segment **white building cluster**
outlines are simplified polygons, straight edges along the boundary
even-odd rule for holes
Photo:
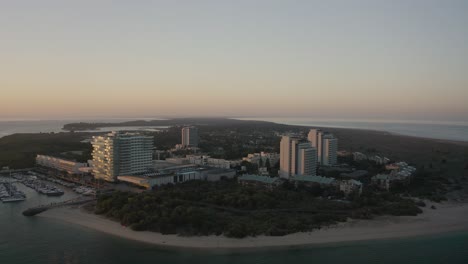
[[[372,177],[372,183],[378,186],[383,189],[389,190],[390,189],[397,184],[408,184],[410,181],[416,170],[416,167],[410,166],[405,162],[399,162],[392,164],[386,165],[386,169],[391,171],[387,174],[378,174]]]
[[[353,160],[357,161],[368,160],[373,161],[377,164],[380,165],[384,165],[389,163],[390,161],[390,159],[386,157],[381,157],[377,155],[366,155],[360,152],[353,152]]]

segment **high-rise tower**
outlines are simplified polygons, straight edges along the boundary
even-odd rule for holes
[[[93,173],[96,179],[101,179],[112,182],[116,181],[117,176],[133,175],[147,171],[152,165],[153,141],[153,137],[142,135],[135,133],[127,133],[113,132],[103,136],[95,136],[92,141],[93,149],[92,155],[93,157]]]

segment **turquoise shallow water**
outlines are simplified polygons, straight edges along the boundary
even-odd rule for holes
[[[22,210],[31,206],[48,202],[71,198],[73,194],[69,192],[62,198],[51,198],[36,194],[35,192],[20,185],[18,186],[28,194],[28,200],[18,204],[0,204],[0,264],[6,264],[35,263],[40,264],[79,263],[93,264],[148,263],[202,263],[206,264],[215,263],[263,263],[267,264],[286,263],[351,263],[390,263],[394,264],[411,263],[439,263],[464,264],[468,263],[468,232],[441,234],[443,235],[384,241],[372,241],[337,244],[306,248],[273,250],[264,250],[256,252],[199,252],[162,249],[155,246],[123,239],[105,234],[83,227],[61,222],[57,220],[38,217],[28,218],[21,215]]]

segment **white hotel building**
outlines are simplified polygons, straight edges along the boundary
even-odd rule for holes
[[[136,133],[127,133],[113,132],[103,136],[95,136],[92,141],[93,149],[92,155],[93,157],[93,173],[95,178],[113,182],[117,180],[117,176],[129,175],[133,175],[145,172],[153,166],[152,160],[153,146],[153,137],[143,135]]]

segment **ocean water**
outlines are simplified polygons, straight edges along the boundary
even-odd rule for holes
[[[410,121],[361,120],[346,120],[291,118],[267,118],[256,117],[252,118],[236,118],[244,120],[260,120],[284,124],[310,126],[327,127],[348,128],[367,129],[385,131],[398,134],[412,136],[440,139],[462,141],[468,141],[468,122],[432,122]],[[64,124],[80,121],[74,120],[51,120],[47,121],[0,121],[0,138],[9,135],[16,133],[64,132],[62,128]],[[157,130],[166,127],[109,127],[96,130],[102,132],[106,131],[125,130]],[[137,119],[113,119],[109,120],[85,120],[82,122],[119,122],[133,120]],[[95,130],[88,132],[97,132]]]
[[[0,121],[0,138],[6,136],[17,133],[46,133],[69,132],[62,129],[65,124],[75,122],[80,122],[73,120],[47,120],[43,121]],[[137,130],[154,131],[159,130],[163,128],[168,128],[165,126],[149,126],[145,127],[137,126],[132,126],[122,127],[117,126],[113,127],[108,127],[100,128],[96,130],[86,130],[81,132],[99,132]],[[127,119],[118,120],[112,119],[114,120],[96,120],[82,121],[85,122],[115,122],[130,121]],[[136,120],[135,118],[130,120]]]
[[[416,264],[433,264],[437,263],[464,264],[468,263],[468,232],[450,233],[432,236],[382,241],[371,241],[336,244],[290,249],[281,249],[240,252],[201,252],[186,250],[163,249],[156,246],[123,239],[98,232],[88,228],[62,222],[57,220],[40,217],[25,217],[20,214],[25,209],[35,205],[72,198],[74,194],[67,190],[64,197],[48,197],[41,195],[30,189],[18,184],[19,188],[27,193],[28,198],[26,202],[18,203],[0,204],[0,263],[5,264],[87,264],[168,263],[172,264],[187,263],[220,264],[224,263],[249,264],[273,264],[286,263],[303,264],[338,263],[361,264],[365,263],[392,264],[403,264],[407,263]]]
[[[468,122],[455,122],[433,121],[420,121],[398,120],[354,120],[332,119],[288,118],[271,118],[253,117],[251,118],[237,118],[243,120],[258,120],[290,125],[311,126],[324,127],[347,128],[375,130],[410,136],[459,141],[468,141]]]

